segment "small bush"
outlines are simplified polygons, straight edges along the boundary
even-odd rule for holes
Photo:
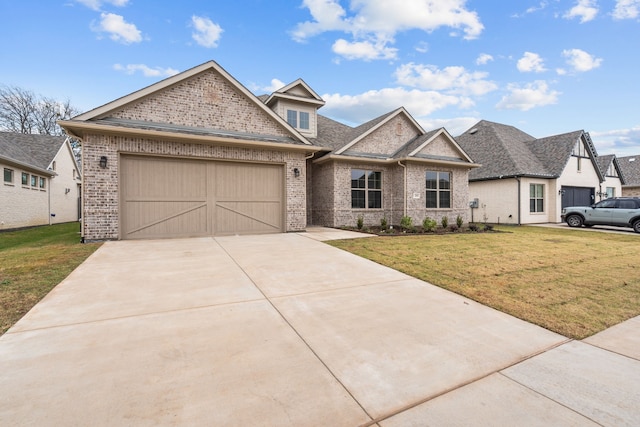
[[[381,219],[381,228],[384,230],[386,230],[388,226],[388,225],[387,221],[386,216]]]
[[[401,220],[400,224],[403,229],[411,229],[413,226],[412,218],[409,216],[403,216],[401,219]]]
[[[459,214],[456,219],[456,224],[458,228],[462,228],[463,224],[463,219]]]
[[[478,225],[474,223],[470,223],[469,225],[469,229],[472,231],[477,232],[479,229]]]
[[[448,229],[452,232],[456,232],[459,228],[456,224],[451,224],[453,225],[450,225]]]
[[[361,215],[359,215],[357,219],[357,228],[358,230],[362,230],[364,222],[363,216]]]
[[[484,230],[487,231],[493,231],[493,225],[487,224],[484,225]]]
[[[443,216],[441,220],[441,224],[444,229],[446,229],[448,226],[448,218],[447,216]]]
[[[426,218],[423,221],[423,228],[425,232],[431,232],[435,230],[437,225],[437,223],[435,220],[428,217],[424,217]]]

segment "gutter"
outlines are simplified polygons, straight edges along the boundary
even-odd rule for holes
[[[521,192],[521,177],[519,176],[514,176],[518,184],[518,220],[517,225],[520,226],[521,224],[521,201],[522,197]]]

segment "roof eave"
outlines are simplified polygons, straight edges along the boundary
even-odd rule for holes
[[[58,121],[59,125],[69,134],[79,139],[83,139],[85,134],[90,132],[101,133],[111,135],[131,135],[154,139],[189,142],[196,143],[216,145],[228,145],[254,148],[271,149],[281,151],[295,151],[300,152],[313,153],[321,150],[323,148],[304,144],[305,145],[301,145],[250,140],[218,136],[197,135],[174,132],[120,127],[116,126],[99,124],[88,122],[78,122],[74,120],[67,121]]]
[[[0,161],[9,165],[16,167],[22,168],[30,171],[34,171],[40,174],[45,175],[52,177],[56,175],[55,172],[45,169],[32,165],[16,160],[6,156],[0,155]]]

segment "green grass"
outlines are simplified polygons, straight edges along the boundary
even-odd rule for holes
[[[68,223],[0,233],[0,334],[2,334],[24,315],[54,287],[98,248],[100,244],[80,244],[79,223]]]
[[[371,238],[328,242],[333,245],[436,285],[571,338],[581,339],[640,314],[640,266],[637,261],[640,236],[523,226],[519,227],[498,227],[499,233],[455,233],[451,234]]]

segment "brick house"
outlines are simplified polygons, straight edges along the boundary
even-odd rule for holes
[[[468,210],[467,177],[469,169],[477,167],[444,129],[427,133],[401,108],[356,128],[350,128],[316,113],[325,103],[301,78],[270,95],[256,97],[215,62],[210,61],[73,118],[59,123],[67,132],[83,141],[83,235],[85,240],[132,239],[301,231],[311,224],[330,226],[354,225],[357,217],[362,215],[367,223],[378,223],[385,216],[391,224],[408,214],[420,221],[430,212],[434,218],[460,215],[466,219]]]
[[[78,203],[81,189],[81,178],[78,165],[67,137],[59,136],[23,134],[19,133],[0,132],[0,169],[3,174],[2,186],[0,186],[0,230],[77,221],[79,217]]]
[[[622,182],[615,161],[602,162],[602,171],[598,161],[598,155],[588,133],[581,130],[543,138],[536,138],[512,126],[482,120],[455,138],[462,148],[483,167],[472,170],[469,176],[469,198],[478,200],[478,207],[474,210],[475,220],[494,223],[526,224],[560,222],[561,208],[569,206],[590,205],[612,194],[620,195]]]

